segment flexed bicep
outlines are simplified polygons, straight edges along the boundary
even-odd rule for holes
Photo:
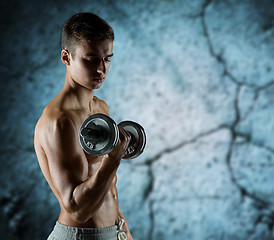
[[[79,145],[77,131],[73,121],[68,116],[64,115],[52,120],[48,120],[43,127],[39,137],[40,137],[42,143],[42,147],[47,158],[48,170],[51,178],[52,184],[60,199],[62,200],[64,207],[70,207],[71,205],[73,190],[87,178],[87,161],[85,156]]]

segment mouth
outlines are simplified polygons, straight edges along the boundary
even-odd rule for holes
[[[94,78],[94,82],[95,81],[99,83],[102,83],[103,82],[105,78]]]

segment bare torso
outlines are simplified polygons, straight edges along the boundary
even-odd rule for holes
[[[47,121],[51,120],[65,114],[74,122],[75,126],[74,133],[71,135],[75,137],[78,136],[80,127],[84,120],[89,116],[96,113],[103,113],[108,115],[108,110],[106,106],[102,101],[95,97],[89,112],[79,109],[64,109],[63,104],[63,96],[57,96],[45,109],[37,124],[36,129],[35,148],[39,163],[42,171],[50,187],[57,198],[60,205],[61,211],[58,220],[61,224],[77,227],[91,227],[100,228],[112,226],[117,224],[118,214],[118,201],[116,185],[117,178],[116,173],[101,203],[94,212],[89,215],[93,216],[84,223],[80,223],[74,220],[70,213],[65,209],[63,202],[52,178],[52,173],[49,167],[49,162],[54,160],[49,160],[43,149],[44,147],[43,134],[38,133],[47,125]],[[74,139],[76,151],[79,151],[82,157],[79,163],[82,167],[79,181],[83,182],[92,177],[100,165],[105,156],[96,157],[88,154],[82,150],[79,139]],[[77,171],[78,164],[73,164],[76,166],[71,166],[71,171]]]

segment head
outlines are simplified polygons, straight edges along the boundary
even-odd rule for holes
[[[62,49],[61,58],[63,62],[67,66],[67,70],[72,80],[88,88],[99,88],[106,76],[110,65],[110,59],[113,54],[112,52],[113,48],[114,34],[113,30],[108,23],[93,13],[78,13],[70,18],[63,26],[61,44]]]

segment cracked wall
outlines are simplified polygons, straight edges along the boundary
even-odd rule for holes
[[[66,70],[60,61],[59,37],[63,22],[74,13],[84,11],[93,11],[108,21],[115,31],[114,56],[107,80],[96,94],[108,103],[112,117],[118,122],[127,119],[132,119],[142,124],[147,132],[148,142],[145,152],[137,159],[123,162],[118,172],[118,189],[120,206],[130,226],[135,240],[141,239],[156,240],[166,239],[217,240],[274,240],[274,189],[272,181],[274,170],[274,148],[273,144],[274,126],[273,111],[274,107],[274,1],[198,0],[193,1],[165,0],[139,1],[47,1],[18,1],[1,2],[1,57],[0,61],[1,83],[0,107],[3,118],[1,126],[0,223],[0,239],[46,239],[58,216],[59,207],[40,171],[33,148],[33,129],[44,107],[62,88]]]

